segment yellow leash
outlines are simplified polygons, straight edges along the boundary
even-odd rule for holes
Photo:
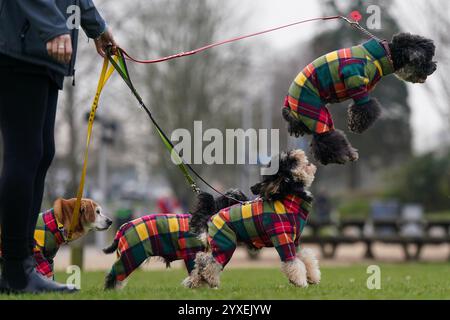
[[[81,203],[85,182],[86,170],[87,172],[88,155],[91,138],[92,131],[96,113],[98,106],[100,96],[103,89],[105,85],[115,70],[113,66],[109,66],[109,61],[107,57],[105,57],[95,96],[91,106],[91,109],[88,122],[87,135],[86,144],[84,154],[84,159],[82,171],[79,185],[77,194],[77,198],[73,212],[71,223],[68,231],[67,232],[67,240],[70,241],[72,240],[73,233],[79,219]],[[117,57],[113,59],[117,61]]]

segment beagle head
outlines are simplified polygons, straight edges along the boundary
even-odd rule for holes
[[[97,231],[103,231],[108,229],[112,224],[112,220],[103,214],[102,209],[94,200],[82,198],[81,202],[79,216],[73,234],[73,241],[81,237],[88,232],[92,230]],[[74,206],[75,208],[76,198],[68,199],[59,198],[54,203],[54,210],[57,221],[62,224],[65,230],[69,230],[72,221]]]

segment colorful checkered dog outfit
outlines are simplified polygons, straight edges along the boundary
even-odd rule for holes
[[[53,260],[60,246],[66,242],[63,226],[56,219],[53,208],[39,215],[34,235],[35,241],[35,248],[32,250],[37,264],[36,268],[38,272],[47,277],[52,278],[53,276]]]
[[[224,267],[230,260],[235,250],[238,243],[242,242],[254,248],[259,249],[263,247],[275,247],[280,257],[283,262],[295,259],[301,233],[306,223],[311,206],[311,199],[306,197],[301,197],[294,195],[290,195],[281,201],[266,201],[259,199],[253,201],[242,205],[236,205],[222,210],[213,216],[208,223],[208,239],[212,252],[213,256],[217,262]]]
[[[189,232],[189,226],[190,214],[153,214],[136,219],[121,226],[116,235],[114,240],[118,242],[117,255],[118,259],[112,267],[110,274],[118,281],[122,281],[148,258],[152,256],[159,256],[164,258],[167,263],[176,260],[184,260],[187,270],[190,273],[194,267],[195,254],[200,251],[204,251],[205,247],[195,234]]]
[[[302,122],[311,133],[321,134],[334,129],[332,118],[326,106],[327,103],[336,103],[350,99],[354,99],[356,105],[363,105],[369,101],[369,92],[373,90],[375,86],[382,77],[393,73],[394,69],[390,57],[388,45],[373,39],[360,45],[335,51],[318,58],[301,71],[291,85],[284,104],[289,110],[292,116]]]
[[[53,278],[54,275],[53,270],[53,260],[57,253],[61,245],[67,242],[66,239],[63,227],[56,219],[53,208],[49,210],[39,214],[34,235],[35,245],[33,249],[33,253],[36,263],[36,270],[41,274],[49,278]],[[1,257],[1,250],[0,255]]]

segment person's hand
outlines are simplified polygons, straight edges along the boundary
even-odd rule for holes
[[[109,28],[107,29],[106,29],[104,33],[101,34],[98,38],[94,40],[95,44],[98,54],[102,56],[103,57],[105,57],[106,53],[106,47],[110,45],[112,46],[112,52],[115,53],[117,48],[117,45]]]
[[[72,56],[72,49],[71,36],[68,34],[64,34],[59,36],[58,36],[47,42],[46,46],[48,54],[53,58],[59,62],[67,65],[70,61]]]

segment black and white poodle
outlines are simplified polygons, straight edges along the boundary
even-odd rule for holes
[[[351,132],[361,133],[368,129],[379,117],[381,113],[380,103],[375,98],[371,98],[369,94],[383,77],[394,74],[401,80],[414,83],[424,83],[428,77],[436,71],[437,65],[433,58],[435,54],[435,46],[432,40],[421,36],[408,33],[399,33],[393,37],[391,42],[372,39],[360,45],[335,51],[320,57],[304,68],[292,83],[285,101],[282,114],[284,119],[288,122],[288,129],[291,135],[300,136],[307,134],[313,134],[311,146],[315,158],[324,165],[331,163],[343,164],[349,161],[356,161],[359,156],[357,150],[352,147],[343,132],[335,129],[327,105],[351,99],[355,100],[348,109],[348,127]]]
[[[313,251],[308,249],[298,250],[301,232],[306,223],[312,203],[312,196],[307,189],[313,182],[316,171],[316,167],[308,161],[307,157],[303,150],[293,150],[271,160],[280,162],[277,174],[262,176],[262,181],[254,185],[251,189],[258,198],[244,204],[237,204],[221,210],[217,213],[208,209],[211,205],[203,203],[205,210],[196,210],[191,220],[191,230],[203,235],[199,237],[208,243],[204,245],[209,247],[209,252],[199,252],[196,256],[194,269],[184,281],[184,285],[191,288],[195,288],[206,282],[211,287],[219,287],[219,274],[231,258],[238,244],[243,243],[254,249],[260,249],[264,247],[275,247],[282,262],[282,270],[292,284],[301,287],[320,282],[320,272],[317,260]]]

